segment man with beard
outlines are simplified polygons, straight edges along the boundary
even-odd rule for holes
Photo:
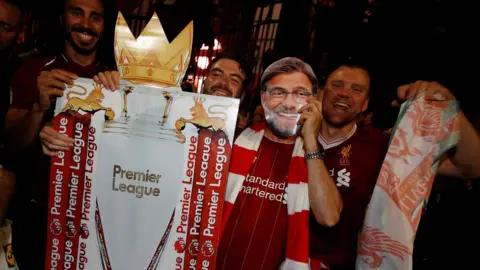
[[[373,127],[363,128],[356,124],[357,117],[367,109],[370,95],[370,80],[369,73],[363,67],[352,65],[341,65],[329,75],[323,92],[320,96],[322,103],[323,119],[318,139],[326,154],[324,161],[341,195],[343,202],[343,209],[338,224],[332,227],[326,227],[311,219],[310,250],[313,263],[312,269],[321,269],[320,262],[327,264],[333,270],[355,270],[355,264],[358,234],[363,224],[365,213],[389,144],[389,137]],[[463,114],[460,114],[460,141],[451,157],[447,157],[439,166],[437,173],[471,178],[480,175],[480,138]],[[418,81],[398,88],[398,100],[402,101],[413,98],[423,93],[441,93],[447,100],[454,99],[453,95],[444,87],[436,83]],[[394,105],[398,106],[399,102],[395,100]]]
[[[10,103],[10,86],[13,73],[21,66],[21,60],[15,52],[13,46],[20,36],[22,32],[22,18],[23,12],[18,3],[8,0],[0,0],[0,61],[1,65],[0,74],[0,227],[6,214],[7,206],[9,200],[13,192],[15,181],[15,177],[13,173],[2,167],[6,165],[4,145],[4,122]]]
[[[248,84],[248,78],[247,73],[249,70],[245,62],[242,57],[230,51],[224,51],[218,55],[213,59],[208,68],[209,72],[202,89],[202,93],[210,95],[240,98],[241,102],[243,101],[245,93],[245,89]],[[239,110],[235,135],[235,139],[245,127],[246,121],[246,116]]]
[[[225,52],[220,54],[214,58],[209,66],[209,73],[204,83],[202,91],[203,94],[218,96],[222,96],[238,98],[242,98],[244,88],[247,84],[247,69],[245,63],[242,58],[230,52]]]
[[[309,269],[308,239],[309,211],[311,211],[315,221],[327,227],[333,226],[338,222],[342,206],[340,195],[323,162],[323,156],[316,137],[320,129],[321,117],[319,107],[321,103],[313,98],[317,91],[317,80],[310,66],[296,58],[284,58],[270,65],[261,77],[261,102],[264,109],[267,122],[247,128],[236,140],[233,148],[223,214],[223,227],[218,252],[216,269],[287,269]]]
[[[72,84],[77,77],[84,77],[91,78],[100,72],[106,70],[106,63],[100,62],[97,52],[102,40],[106,18],[106,12],[113,12],[106,0],[66,0],[61,20],[65,35],[64,50],[54,57],[49,57],[34,59],[25,63],[14,76],[11,87],[13,96],[12,105],[8,112],[6,122],[6,131],[12,144],[18,148],[26,148],[23,154],[29,160],[22,160],[22,165],[25,172],[29,172],[18,185],[17,204],[15,208],[17,214],[14,226],[14,244],[19,264],[26,269],[37,269],[44,265],[45,255],[49,178],[50,159],[41,154],[40,145],[37,140],[40,129],[53,119],[53,110],[56,97],[62,96],[66,84]],[[48,134],[54,130],[49,127],[45,127],[42,133]],[[73,146],[73,140],[69,139],[68,144]]]

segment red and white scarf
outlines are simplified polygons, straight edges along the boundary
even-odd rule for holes
[[[288,177],[288,182],[286,190],[288,195],[287,200],[288,215],[286,259],[279,268],[283,270],[290,269],[301,270],[306,269],[310,269],[309,262],[309,207],[307,168],[304,159],[303,141],[299,136],[296,140],[289,168]],[[239,136],[235,142],[233,149],[225,199],[222,232],[226,225],[236,199],[243,185],[245,178],[256,158],[258,149],[265,133],[266,126],[264,123],[245,129]]]

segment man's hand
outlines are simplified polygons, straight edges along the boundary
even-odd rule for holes
[[[41,110],[48,110],[51,106],[54,101],[55,103],[55,98],[63,96],[63,92],[67,85],[73,85],[73,81],[78,78],[78,76],[70,72],[58,69],[50,71],[42,71],[37,80],[37,85],[39,92],[39,102],[40,108],[35,108]]]
[[[0,168],[0,220],[2,220],[5,216],[7,210],[8,204],[8,202],[13,195],[15,191],[16,180],[15,179],[15,175],[11,172],[3,168]]]
[[[317,150],[318,146],[317,137],[320,132],[321,123],[323,119],[322,112],[322,104],[320,101],[313,99],[309,99],[307,104],[302,107],[298,112],[302,113],[298,122],[303,125],[301,132],[305,142],[304,145],[306,152],[311,152]]]
[[[43,128],[40,133],[40,137],[42,145],[43,153],[49,156],[56,156],[59,151],[65,151],[69,150],[73,147],[74,143],[74,139],[60,133],[53,128],[50,124],[46,124]]]
[[[120,73],[117,71],[108,71],[104,72],[100,72],[98,75],[94,76],[93,80],[97,83],[103,85],[105,89],[110,90],[112,91],[117,90],[120,88]]]
[[[432,97],[437,95],[441,95],[444,100],[455,100],[455,96],[445,87],[436,82],[416,81],[417,82],[398,87],[397,92],[398,100],[392,101],[392,106],[399,107],[401,103],[405,101],[416,97],[424,93],[429,97]]]

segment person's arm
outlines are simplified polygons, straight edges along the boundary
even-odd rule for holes
[[[322,159],[314,158],[306,161],[308,176],[308,193],[310,206],[316,221],[323,226],[330,227],[334,226],[338,223],[343,207],[343,202],[339,191],[331,177],[329,172]],[[304,106],[300,111],[302,115],[299,122],[303,122],[302,135],[304,139],[304,147],[305,153],[311,153],[321,148],[320,147],[317,140],[317,134],[319,134],[320,126],[322,119],[320,111],[321,103],[315,100],[311,100],[308,105]]]
[[[31,110],[26,109],[10,108],[7,114],[5,124],[5,133],[10,147],[17,148],[22,148],[30,146],[35,140],[41,127],[44,117],[44,110],[38,109],[38,105],[36,103]]]
[[[29,89],[20,89],[24,86],[20,82],[18,86],[12,84],[13,99],[13,103],[7,114],[5,126],[5,130],[10,147],[22,148],[30,146],[36,139],[43,123],[46,111],[50,109],[56,98],[63,95],[63,91],[66,87],[66,84],[72,85],[77,76],[69,72],[62,70],[53,70],[51,71],[43,71],[36,79],[36,86],[38,90],[38,99],[33,102],[29,109],[25,103],[20,107],[16,106],[16,98],[20,99],[25,92],[30,93],[36,93],[36,91]],[[25,79],[16,77],[14,80],[20,80]]]
[[[480,177],[480,137],[472,125],[468,120],[463,113],[459,113],[460,127],[460,138],[458,144],[456,145],[455,152],[452,157],[445,158],[440,164],[437,173],[444,175],[453,176],[465,179],[472,179]]]
[[[12,173],[3,168],[0,168],[0,222],[1,224],[4,219],[8,208],[8,203],[10,199],[13,195],[15,190],[15,175]]]
[[[323,160],[314,158],[306,161],[308,174],[308,184],[309,200],[312,211],[316,221],[320,224],[327,227],[335,226],[339,221],[343,207],[343,203],[339,191],[331,177],[329,172],[324,163]],[[312,143],[305,146],[306,153],[310,153],[318,149],[318,141],[316,144]],[[309,140],[314,140],[316,141],[316,137]]]
[[[439,166],[437,173],[439,174],[459,177],[466,179],[480,177],[480,137],[463,113],[459,113],[460,127],[460,140],[456,147],[454,155],[450,158],[443,159]],[[455,96],[445,87],[435,82],[416,81],[417,82],[399,87],[397,91],[398,97],[400,101],[408,100],[424,93],[430,96],[440,95],[446,100],[456,100]],[[394,101],[393,105],[400,106],[399,102]]]

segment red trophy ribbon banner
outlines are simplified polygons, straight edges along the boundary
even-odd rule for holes
[[[186,241],[180,234],[177,243],[178,252],[185,254],[183,267],[186,269],[213,269],[215,264],[216,252],[216,248],[218,245],[221,222],[222,209],[226,184],[226,176],[228,173],[228,167],[231,148],[228,138],[223,132],[214,132],[203,128],[199,132],[195,163],[194,177],[192,185],[191,198],[188,215],[190,223],[186,232]],[[177,235],[185,232],[182,230],[178,230]]]
[[[49,205],[49,230],[47,246],[47,254],[50,260],[49,267],[71,269],[75,263],[78,252],[83,199],[85,180],[85,162],[87,151],[88,130],[90,123],[90,114],[83,117],[73,117],[64,113],[60,113],[55,119],[55,125],[61,133],[74,138],[74,148],[70,151],[60,151],[57,157],[52,158],[51,173],[50,198]]]

